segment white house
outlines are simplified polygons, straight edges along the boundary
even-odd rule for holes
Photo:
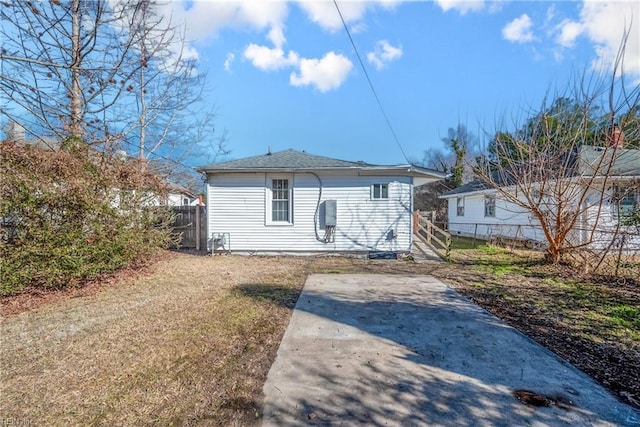
[[[626,248],[635,251],[640,250],[640,236],[636,227],[621,225],[621,218],[640,206],[640,150],[608,147],[581,146],[573,155],[576,160],[571,176],[566,178],[566,186],[578,185],[587,180],[591,182],[591,187],[578,210],[582,212],[574,233],[569,237],[574,244],[588,244],[593,248],[601,248],[610,244],[613,238],[620,239],[623,235]],[[455,235],[470,236],[488,240],[494,237],[505,237],[546,243],[542,228],[531,212],[501,197],[499,192],[488,183],[480,180],[475,180],[439,196],[448,200],[448,231]],[[503,188],[515,192],[515,186],[505,181]],[[598,172],[607,169],[606,176]],[[606,169],[601,165],[611,165]]]
[[[189,190],[183,187],[176,185],[170,185],[168,192],[160,204],[166,206],[197,206],[200,202],[200,197]]]
[[[213,248],[248,253],[289,253],[394,251],[407,252],[411,251],[413,235],[412,231],[413,187],[444,178],[443,173],[410,165],[398,165],[382,166],[323,157],[293,150],[278,152],[204,166],[198,169],[207,176],[208,232]]]

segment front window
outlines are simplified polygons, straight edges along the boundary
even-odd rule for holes
[[[373,184],[372,189],[372,199],[377,200],[375,199],[379,200],[388,199],[388,184]]]
[[[495,196],[487,196],[489,195],[485,196],[485,217],[495,217],[495,203],[496,201]]]
[[[620,186],[616,186],[614,189],[614,197],[613,201],[614,217],[617,219],[621,219],[629,217],[633,215],[634,211],[640,208],[640,189]]]
[[[458,197],[457,200],[457,216],[464,216],[464,197]]]
[[[272,179],[272,222],[290,222],[290,198],[289,179]]]

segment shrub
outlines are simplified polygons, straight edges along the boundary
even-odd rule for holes
[[[10,143],[1,143],[0,149],[0,294],[6,295],[20,292],[30,287],[57,288],[76,285],[99,274],[113,271],[143,260],[156,249],[166,247],[172,238],[168,223],[170,215],[165,208],[151,207],[153,200],[163,196],[165,183],[131,160],[124,160],[88,150],[58,151],[47,151],[28,146],[20,147]]]

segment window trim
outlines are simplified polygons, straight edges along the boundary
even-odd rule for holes
[[[496,216],[496,196],[494,195],[485,195],[484,200],[484,216],[487,218],[495,218]],[[491,211],[488,210],[488,208],[491,208]]]
[[[267,174],[265,178],[265,225],[270,226],[293,226],[294,217],[293,202],[293,198],[294,194],[293,190],[294,186],[294,177],[290,174]],[[288,220],[284,221],[273,220],[273,185],[275,180],[287,180],[288,202]]]
[[[632,214],[637,209],[640,207],[640,189],[636,188],[626,189],[624,186],[618,185],[613,186],[613,196],[611,200],[612,210],[612,215],[614,220],[618,221],[625,218],[628,213]],[[631,202],[630,212],[626,213],[621,214],[622,201],[626,200],[630,200]],[[622,212],[626,212],[625,208]],[[629,206],[626,203],[625,206]]]
[[[464,196],[462,197],[457,197],[456,200],[456,216],[462,217],[464,216],[465,204],[465,198]]]
[[[376,201],[382,201],[389,200],[389,183],[373,183],[371,186],[370,192],[370,196],[371,200]],[[375,197],[376,191],[376,187],[380,188],[379,189],[379,197]],[[384,196],[385,192],[385,188],[386,190],[386,197]]]

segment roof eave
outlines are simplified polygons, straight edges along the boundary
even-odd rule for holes
[[[332,171],[352,171],[369,173],[374,172],[381,173],[383,172],[395,174],[399,173],[404,176],[423,177],[427,177],[434,180],[446,178],[446,174],[424,168],[420,168],[410,165],[384,166],[363,165],[363,166],[356,165],[347,167],[320,167],[276,168],[225,168],[203,167],[195,168],[199,172],[209,174],[238,173],[280,173]]]

